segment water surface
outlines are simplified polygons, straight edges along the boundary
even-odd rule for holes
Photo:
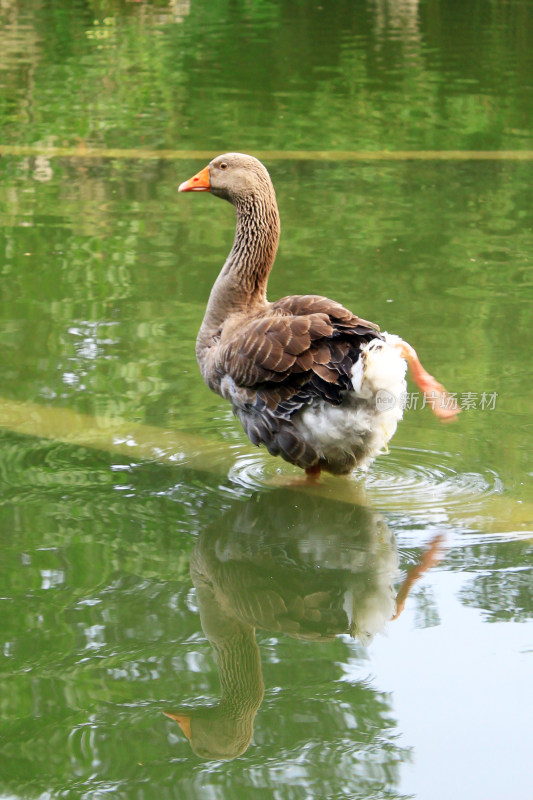
[[[9,2],[0,3],[0,483],[0,796],[7,798],[330,798],[524,798],[530,790],[533,480],[530,365],[532,318],[533,5],[528,2],[257,2]],[[455,425],[442,425],[421,405],[408,409],[388,454],[349,481],[327,479],[315,493],[290,485],[298,472],[250,446],[225,403],[204,388],[194,359],[194,342],[210,288],[231,244],[235,220],[230,207],[207,195],[179,196],[176,187],[218,153],[234,149],[262,155],[275,183],[282,220],[282,242],[269,288],[272,299],[290,293],[325,293],[414,344],[425,365],[456,395],[464,411]],[[192,717],[191,743],[163,711]]]

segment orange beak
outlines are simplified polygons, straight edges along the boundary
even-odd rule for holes
[[[194,191],[210,191],[209,167],[207,166],[191,178],[180,185],[178,189],[179,192]]]
[[[174,714],[172,713],[164,712],[163,711],[164,715],[177,722],[180,727],[185,735],[190,741],[191,735],[191,718],[190,716]]]

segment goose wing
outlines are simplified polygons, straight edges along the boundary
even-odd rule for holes
[[[327,398],[334,402],[339,390],[349,388],[346,384],[362,344],[374,338],[381,338],[378,327],[358,317],[338,303],[317,295],[287,297],[277,301],[251,318],[234,319],[230,329],[224,332],[218,350],[217,371],[230,378],[234,386],[257,394],[272,411],[280,402],[289,400],[311,381],[316,385],[329,384],[333,392],[324,391]]]

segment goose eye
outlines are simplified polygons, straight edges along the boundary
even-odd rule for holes
[[[219,169],[224,170],[225,170],[228,168],[228,164],[225,162],[223,162],[219,164]]]

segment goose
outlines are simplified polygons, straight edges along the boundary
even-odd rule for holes
[[[236,233],[230,252],[212,288],[196,344],[196,357],[206,385],[229,402],[253,445],[264,445],[269,453],[303,469],[310,480],[316,480],[323,470],[338,475],[348,474],[357,467],[366,469],[387,446],[403,414],[407,367],[437,416],[446,421],[455,417],[459,410],[454,399],[422,366],[413,347],[396,335],[380,332],[379,326],[357,316],[337,302],[316,294],[286,296],[271,303],[267,299],[267,281],[276,256],[280,234],[280,221],[274,188],[267,169],[257,158],[243,153],[227,153],[214,158],[206,167],[179,186],[179,192],[209,192],[232,203],[236,213]]]

